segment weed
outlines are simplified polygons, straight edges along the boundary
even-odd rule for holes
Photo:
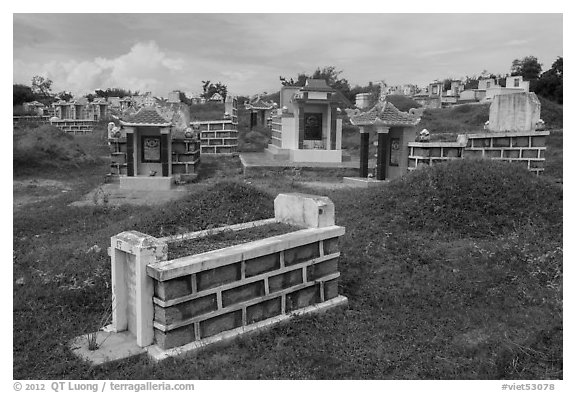
[[[88,344],[88,350],[93,351],[99,349],[104,343],[110,335],[108,335],[102,341],[98,343],[97,338],[98,340],[98,332],[100,331],[110,323],[112,318],[113,308],[113,298],[109,303],[99,322],[97,326],[97,330],[95,332],[87,333],[86,336]]]

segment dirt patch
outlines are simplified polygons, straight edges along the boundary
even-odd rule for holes
[[[64,193],[72,191],[71,185],[65,182],[47,179],[29,179],[25,180],[13,180],[13,206],[14,210],[21,209],[21,208],[30,204],[44,201],[52,199]]]

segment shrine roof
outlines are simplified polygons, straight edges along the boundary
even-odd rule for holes
[[[155,107],[143,107],[136,114],[130,115],[125,119],[120,122],[124,125],[131,126],[162,126],[164,127],[173,125],[172,123],[159,114]]]
[[[414,126],[418,124],[420,120],[418,117],[399,110],[391,103],[387,101],[377,103],[373,108],[372,108],[366,112],[361,113],[350,118],[351,124],[359,126],[372,125],[376,124],[390,127],[397,126]]]

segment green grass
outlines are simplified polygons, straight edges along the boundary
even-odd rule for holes
[[[128,206],[72,207],[68,205],[101,182],[107,170],[105,163],[97,162],[85,167],[47,168],[38,177],[70,181],[74,189],[45,202],[39,202],[13,212],[13,280],[24,278],[24,285],[13,284],[13,377],[21,379],[563,379],[562,332],[562,188],[546,176],[536,177],[519,167],[491,161],[457,161],[417,171],[382,188],[362,190],[354,189],[322,192],[335,202],[337,224],[347,227],[341,245],[339,292],[349,299],[349,307],[318,315],[300,318],[256,336],[241,339],[225,347],[208,349],[190,359],[171,359],[156,365],[143,356],[94,368],[78,360],[66,347],[67,340],[95,330],[110,301],[110,262],[106,252],[111,236],[127,230],[137,230],[157,236],[273,217],[273,198],[280,192],[319,192],[278,176],[271,182],[266,179],[238,179],[238,159],[202,160],[202,175],[196,188],[182,200],[151,208]],[[107,147],[97,136],[76,137],[89,155],[97,155]],[[554,134],[550,150],[561,149],[561,135]],[[95,244],[102,249],[97,252],[87,251]]]

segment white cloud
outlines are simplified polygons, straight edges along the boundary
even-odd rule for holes
[[[156,94],[165,94],[170,88],[170,83],[177,80],[184,69],[185,62],[182,58],[169,57],[154,41],[134,44],[129,52],[114,58],[105,58],[99,57],[89,61],[52,61],[44,65],[33,63],[29,63],[19,60],[14,61],[14,81],[25,83],[35,75],[43,75],[53,80],[53,91],[70,90],[76,95],[91,92],[98,88],[119,87],[132,90],[147,91],[152,91]]]

